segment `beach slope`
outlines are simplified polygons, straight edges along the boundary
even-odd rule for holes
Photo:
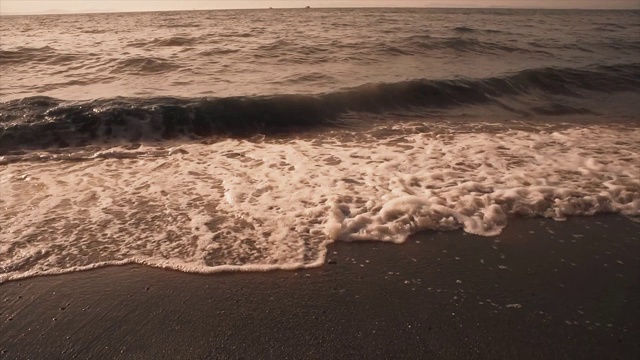
[[[7,359],[119,359],[287,359],[478,358],[561,359],[565,358],[636,359],[640,354],[637,338],[640,334],[640,296],[639,287],[640,225],[620,216],[605,216],[574,218],[562,223],[543,219],[514,219],[500,236],[489,238],[454,232],[429,232],[416,235],[402,245],[379,243],[337,243],[330,246],[327,264],[320,268],[303,271],[198,275],[138,266],[119,266],[56,276],[44,276],[0,284],[0,358]]]

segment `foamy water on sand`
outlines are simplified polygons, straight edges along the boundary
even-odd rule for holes
[[[0,282],[38,274],[53,274],[113,264],[138,263],[199,273],[302,268],[324,264],[327,244],[334,241],[378,240],[402,243],[410,234],[426,230],[455,230],[489,236],[499,234],[513,216],[541,216],[562,220],[569,216],[612,212],[635,216],[640,215],[640,128],[595,126],[563,129],[469,131],[444,124],[422,133],[409,126],[396,126],[392,135],[377,139],[380,129],[354,136],[331,132],[310,138],[234,140],[230,139],[208,144],[190,142],[161,147],[141,145],[135,149],[118,147],[96,152],[30,155],[28,160],[6,164],[2,170],[3,208],[0,260],[3,271]]]

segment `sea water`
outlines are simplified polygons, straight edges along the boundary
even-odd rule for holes
[[[497,235],[516,216],[562,219],[613,212],[637,218],[640,208],[640,11],[459,10],[443,9],[299,9],[1,17],[0,32],[0,282],[31,276],[82,270],[113,264],[139,263],[191,272],[247,271],[321,266],[330,242],[370,240],[400,243],[419,231],[460,231],[487,236]]]

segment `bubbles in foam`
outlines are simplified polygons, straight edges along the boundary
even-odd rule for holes
[[[594,126],[554,131],[526,131],[458,132],[436,127],[431,133],[397,133],[380,139],[367,134],[349,138],[324,134],[314,139],[286,139],[257,142],[226,140],[212,144],[187,143],[171,149],[145,146],[131,150],[117,148],[99,153],[34,161],[34,154],[25,155],[25,161],[11,161],[0,167],[0,207],[0,282],[32,275],[72,271],[110,264],[138,263],[196,272],[289,269],[322,265],[329,241],[379,240],[400,243],[417,231],[462,229],[470,233],[489,236],[499,234],[511,216],[544,216],[560,220],[570,216],[613,211],[636,217],[640,210],[640,129]]]

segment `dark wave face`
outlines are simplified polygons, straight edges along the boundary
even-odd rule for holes
[[[606,94],[625,92],[640,95],[640,63],[614,66],[601,66],[583,70],[554,68],[531,69],[504,76],[483,79],[451,80],[414,80],[391,83],[368,84],[345,90],[315,95],[285,95],[214,98],[118,98],[72,103],[48,97],[33,97],[5,102],[0,107],[0,121],[2,128],[0,135],[0,153],[22,148],[35,148],[79,146],[112,140],[136,141],[174,139],[181,136],[194,137],[221,136],[248,136],[258,134],[275,134],[319,128],[353,125],[353,116],[346,121],[343,115],[350,113],[381,113],[400,110],[423,116],[433,110],[454,110],[475,105],[499,108],[515,116],[551,116],[596,114],[598,110],[588,108],[593,99]],[[583,106],[568,105],[572,101]],[[362,122],[369,119],[355,117]]]
[[[396,83],[413,79],[445,80],[494,78],[531,69],[556,68],[579,70],[597,65],[612,65],[636,63],[640,57],[640,11],[580,11],[397,9],[291,9],[283,10],[210,11],[124,14],[105,14],[23,17],[4,17],[0,23],[0,65],[2,69],[1,102],[37,95],[69,100],[88,100],[100,98],[178,96],[187,98],[287,94],[313,94],[328,93],[365,84]]]

